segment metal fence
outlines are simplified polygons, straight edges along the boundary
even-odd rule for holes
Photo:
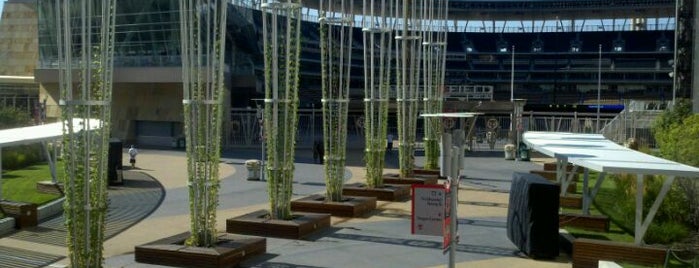
[[[483,151],[494,150],[501,151],[504,145],[511,142],[510,134],[510,127],[511,119],[509,115],[497,114],[485,114],[477,117],[470,132],[471,121],[455,122],[452,128],[464,128],[468,133],[472,150]],[[597,118],[595,113],[547,113],[525,112],[522,119],[522,131],[551,131],[585,133],[596,133]],[[253,108],[243,109],[231,109],[229,126],[226,130],[223,147],[232,148],[248,147],[252,148],[261,146],[261,127],[262,110]],[[322,109],[299,109],[298,132],[296,143],[297,148],[311,148],[314,140],[322,140]],[[350,113],[348,117],[347,136],[347,148],[364,148],[363,113]],[[496,122],[497,126],[494,131],[495,144],[492,148],[486,141],[487,130],[487,121]],[[605,126],[614,119],[615,114],[601,114],[599,127]],[[422,120],[419,119],[417,129],[417,142],[421,143],[423,136]],[[395,122],[388,126],[388,132],[395,136],[397,132]],[[389,121],[395,121],[393,117],[389,116]],[[422,147],[418,144],[418,148]]]

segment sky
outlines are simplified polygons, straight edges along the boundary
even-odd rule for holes
[[[2,14],[2,12],[4,5],[5,1],[4,0],[0,0],[0,14]]]

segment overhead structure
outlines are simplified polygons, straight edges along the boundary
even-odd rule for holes
[[[421,10],[424,6],[422,0],[396,0],[394,7],[395,11],[394,16],[401,22],[397,26],[395,39],[396,55],[396,94],[398,125],[399,157],[399,174],[401,178],[405,178],[411,174],[414,168],[414,152],[416,137],[416,128],[419,105],[419,93],[421,73],[420,74],[422,56],[421,35],[424,28]]]
[[[422,17],[426,25],[423,28],[422,36],[423,76],[423,112],[430,114],[438,113],[442,112],[445,72],[445,66],[447,47],[447,16],[448,10],[447,6],[448,0],[423,0]],[[437,169],[439,158],[439,140],[441,136],[441,118],[426,117],[424,128],[425,169]]]
[[[58,31],[57,40],[61,115],[63,124],[63,153],[66,177],[64,183],[65,194],[64,213],[66,220],[68,255],[71,267],[101,267],[103,263],[104,226],[107,212],[107,169],[111,111],[114,43],[114,32],[116,5],[116,0],[56,0],[54,17]]]
[[[63,137],[63,122],[25,127],[0,130],[0,188],[2,188],[2,164],[1,157],[2,149],[8,147],[33,144],[59,140]],[[84,126],[82,119],[74,119],[73,125],[76,127],[76,132],[89,131],[97,129],[101,124],[98,120],[94,119],[89,120],[89,124],[86,125],[91,128],[83,128]],[[51,163],[55,163],[55,159],[48,161]],[[2,196],[2,192],[0,192],[0,200],[3,200]],[[55,167],[51,167],[51,169],[55,169]],[[53,177],[56,174],[52,174]]]
[[[201,247],[213,247],[216,242],[216,210],[218,206],[219,172],[218,172],[221,142],[221,128],[223,117],[223,100],[225,95],[224,74],[225,39],[226,33],[227,0],[180,0],[180,18],[182,54],[182,67],[184,124],[186,141],[188,182],[190,203],[190,221],[191,235],[187,241],[187,245]]]
[[[699,168],[656,157],[627,148],[608,140],[599,134],[584,134],[557,132],[524,132],[523,141],[531,148],[556,159],[557,179],[561,184],[561,189],[566,189],[572,180],[576,170],[570,172],[571,176],[566,177],[566,169],[568,162],[584,169],[583,192],[583,212],[589,215],[589,208],[607,173],[616,173],[637,174],[635,233],[635,244],[639,245],[643,243],[643,238],[660,205],[665,197],[676,177],[699,178]],[[662,175],[666,177],[658,195],[645,217],[643,217],[643,207],[644,175]],[[588,175],[590,169],[599,172],[598,179],[593,189],[588,189]]]
[[[364,52],[363,56],[364,70],[364,104],[365,150],[366,177],[368,188],[379,187],[383,185],[383,170],[385,162],[385,156],[387,132],[389,89],[391,78],[391,64],[392,26],[389,21],[391,6],[391,1],[383,0],[364,0],[362,7],[362,26]]]
[[[275,1],[271,0],[262,3],[262,7],[265,70],[264,68],[265,94],[264,125],[267,148],[267,162],[266,169],[268,181],[268,190],[270,202],[272,219],[288,220],[292,217],[290,205],[293,179],[295,142],[298,119],[297,113],[298,109],[299,63],[300,49],[301,5],[298,0]]]
[[[347,120],[349,97],[350,72],[351,68],[353,15],[352,0],[326,0],[321,2],[321,6],[319,19],[320,31],[322,79],[323,139],[325,155],[323,160],[326,184],[326,199],[336,202],[342,202],[342,187],[344,180],[346,153]]]

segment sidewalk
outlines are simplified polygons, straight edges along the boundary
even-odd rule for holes
[[[332,227],[327,230],[317,233],[305,240],[294,240],[267,238],[267,253],[249,259],[242,263],[242,267],[444,267],[449,255],[443,255],[441,237],[410,234],[410,202],[378,202],[377,208],[369,218],[332,218]],[[460,199],[458,208],[460,240],[456,258],[459,267],[570,267],[568,256],[562,254],[557,260],[537,261],[523,256],[507,238],[505,221],[507,212],[508,193],[484,191],[478,189],[509,189],[509,181],[513,170],[528,170],[537,166],[533,163],[506,161],[500,157],[489,157],[479,156],[467,158],[467,179],[463,180],[459,192]],[[178,151],[141,150],[137,164],[138,170],[157,179],[165,191],[165,196],[158,208],[146,218],[106,241],[104,247],[105,267],[158,267],[134,262],[133,252],[135,246],[180,233],[189,230],[189,204],[186,184],[185,153]],[[250,150],[226,154],[222,160],[220,172],[221,176],[220,205],[217,216],[217,228],[224,231],[226,219],[260,209],[268,209],[266,182],[247,181],[243,161],[259,154]],[[294,199],[314,193],[324,193],[323,166],[318,164],[312,164],[310,149],[306,158],[300,151],[295,172]],[[364,169],[358,165],[363,157],[360,151],[348,151],[349,164],[345,178],[349,181],[363,181]],[[48,253],[66,256],[65,248],[53,247]],[[388,166],[394,167],[394,161],[389,161]],[[398,172],[394,168],[384,172]],[[390,157],[398,157],[395,151]],[[64,258],[59,264],[67,263]],[[417,157],[419,163],[423,158]]]

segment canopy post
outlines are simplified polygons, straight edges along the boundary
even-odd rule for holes
[[[642,211],[640,212],[638,210],[640,206],[642,208],[642,196],[641,199],[640,205],[637,203],[636,222],[635,242],[638,246],[641,244],[644,236],[660,206],[666,195],[669,191],[676,176],[670,176],[663,181],[663,185],[657,197],[648,212],[645,219],[644,218],[641,224],[641,218],[639,218],[639,212],[642,216]],[[643,180],[643,176],[639,174],[637,180]],[[640,192],[642,195],[642,188],[638,188],[636,193],[640,193],[638,189],[641,189]],[[637,201],[638,202],[639,198],[637,195]]]
[[[41,143],[44,150],[45,155],[47,159],[51,176],[51,180],[53,184],[57,184],[56,170],[55,155],[52,158],[51,152],[48,147],[48,143],[46,141],[42,141]]]
[[[599,172],[598,177],[594,187],[590,193],[589,194],[586,190],[583,194],[583,214],[585,215],[589,215],[589,209],[601,186],[606,176],[606,172]],[[587,180],[587,177],[584,179]],[[588,183],[583,183],[586,184]]]
[[[644,186],[643,185],[644,181],[643,178],[643,174],[637,174],[636,195],[636,202],[635,225],[635,244],[640,245],[642,242],[643,234],[640,233],[642,224],[641,225],[641,221],[643,216],[642,206],[643,202],[643,190]]]

